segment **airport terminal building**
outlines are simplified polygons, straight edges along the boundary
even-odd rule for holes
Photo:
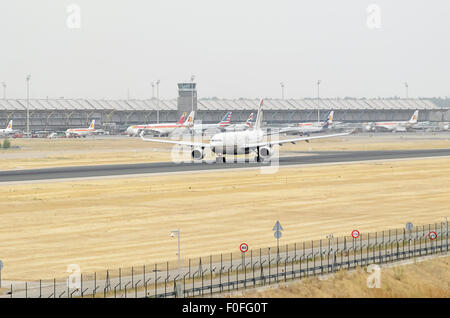
[[[196,120],[201,119],[205,123],[214,123],[219,121],[227,111],[233,111],[232,122],[244,122],[251,112],[256,112],[258,105],[258,99],[241,98],[237,99],[205,98],[197,99],[196,83],[178,83],[178,98],[165,100],[155,98],[143,100],[132,99],[126,100],[68,99],[0,99],[0,125],[6,126],[9,120],[14,119],[14,129],[22,129],[26,128],[27,108],[30,116],[30,127],[31,131],[44,130],[64,130],[70,127],[87,127],[92,119],[96,119],[97,127],[116,132],[126,129],[129,125],[147,123],[164,122],[176,122],[183,112],[196,111]],[[274,99],[266,98],[264,104],[264,122],[275,124],[311,121],[316,121],[318,116],[323,120],[329,111],[335,110],[335,121],[354,122],[401,120],[408,120],[416,109],[420,110],[419,121],[450,121],[450,109],[438,104],[431,99],[394,98],[384,99],[357,99],[353,98],[337,99],[315,99],[311,98],[299,99]]]

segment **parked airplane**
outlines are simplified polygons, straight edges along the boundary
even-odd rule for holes
[[[412,116],[409,121],[399,121],[377,122],[369,123],[365,126],[366,130],[375,131],[390,131],[394,132],[401,131],[406,131],[418,122],[418,118],[419,110],[416,110]]]
[[[83,137],[85,138],[86,136],[94,134],[96,132],[95,127],[95,118],[91,123],[89,127],[90,128],[77,128],[67,129],[65,133],[66,135],[66,137]]]
[[[226,127],[225,131],[241,131],[253,128],[252,121],[253,121],[254,113],[251,113],[248,118],[246,122],[244,123],[231,124],[230,126]]]
[[[326,122],[320,123],[314,122],[302,123],[298,123],[297,126],[293,127],[288,127],[282,128],[280,129],[280,133],[298,134],[305,135],[312,133],[316,133],[323,132],[329,129],[330,127],[333,123],[334,111],[332,111],[328,114]]]
[[[13,120],[10,120],[6,128],[4,129],[0,129],[0,135],[5,136],[11,134],[13,134],[15,132],[12,128],[13,122]]]
[[[129,136],[138,136],[142,132],[149,134],[161,136],[167,136],[173,132],[178,129],[183,129],[192,126],[193,124],[195,112],[193,110],[186,119],[185,114],[182,115],[177,123],[161,123],[157,124],[137,125],[133,125],[128,127],[126,131]]]
[[[251,129],[243,131],[233,132],[224,132],[216,134],[210,139],[209,143],[190,141],[182,141],[155,139],[145,138],[141,132],[141,137],[143,141],[155,142],[182,145],[190,147],[190,155],[195,160],[200,160],[204,158],[205,154],[205,149],[209,149],[216,154],[224,163],[225,159],[221,154],[248,154],[252,152],[256,153],[257,162],[260,162],[270,158],[273,153],[273,146],[288,143],[294,143],[300,141],[308,141],[312,139],[328,138],[346,135],[350,134],[351,132],[310,137],[303,137],[281,140],[264,141],[265,134],[261,127],[263,112],[262,113],[263,100],[261,100],[259,106],[255,126]]]
[[[216,131],[218,130],[222,131],[226,129],[230,124],[231,120],[232,111],[228,111],[225,115],[222,120],[218,123],[214,124],[194,124],[191,130],[194,134],[196,134],[210,130]]]

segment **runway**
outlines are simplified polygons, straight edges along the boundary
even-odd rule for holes
[[[208,163],[202,162],[196,163],[192,162],[186,163],[160,162],[158,163],[130,164],[102,165],[80,166],[37,169],[0,171],[0,183],[5,182],[30,181],[58,179],[115,176],[158,173],[200,171],[233,168],[249,168],[269,165],[271,163],[260,163],[254,162],[242,163]],[[279,157],[279,166],[298,165],[346,163],[351,162],[375,160],[382,160],[450,156],[450,149],[429,149],[425,150],[401,150],[379,151],[338,151],[316,152],[294,152],[303,155],[299,156]]]

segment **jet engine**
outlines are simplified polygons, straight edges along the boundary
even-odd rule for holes
[[[204,158],[205,154],[204,149],[200,148],[194,148],[191,152],[191,158],[195,160],[202,160]]]
[[[273,153],[273,149],[272,148],[268,146],[264,146],[259,148],[259,156],[263,159],[267,159],[271,157]]]

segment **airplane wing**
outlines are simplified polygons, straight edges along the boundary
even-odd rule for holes
[[[152,128],[143,128],[142,131],[144,131],[149,134],[161,134],[162,132],[161,130]]]
[[[207,148],[205,147],[210,147],[210,144],[208,143],[195,142],[178,140],[167,140],[161,139],[145,138],[141,132],[140,136],[143,141],[154,142],[164,143],[169,144],[174,144],[187,146],[198,147]]]
[[[294,143],[300,141],[308,141],[312,139],[316,139],[329,138],[348,135],[352,133],[354,131],[353,130],[348,132],[342,133],[325,135],[317,136],[311,136],[303,137],[288,139],[284,139],[276,141],[269,141],[257,143],[243,145],[242,148],[254,148],[263,146],[267,146],[280,145],[287,143]]]

